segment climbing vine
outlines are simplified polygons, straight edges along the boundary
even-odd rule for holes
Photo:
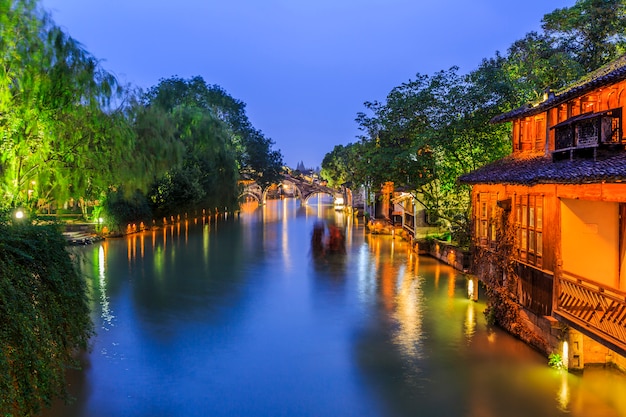
[[[481,245],[475,240],[473,245],[474,251],[474,273],[481,278],[485,286],[487,298],[487,306],[485,313],[488,323],[492,325],[498,325],[517,337],[544,351],[547,350],[548,343],[534,332],[526,325],[522,312],[522,307],[517,299],[519,288],[519,278],[515,253],[516,227],[508,221],[509,213],[496,206],[493,210],[492,224],[495,228],[497,237],[488,247]]]

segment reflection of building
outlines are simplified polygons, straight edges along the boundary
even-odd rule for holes
[[[416,236],[416,228],[421,228],[429,226],[426,221],[425,208],[411,192],[406,192],[400,189],[396,188],[393,182],[386,182],[381,187],[381,191],[376,195],[374,210],[374,218],[389,222],[392,226],[400,227],[412,236]]]
[[[493,122],[512,122],[513,154],[462,177],[461,181],[472,184],[473,234],[475,244],[484,250],[495,250],[508,231],[512,236],[515,272],[519,279],[516,296],[519,303],[541,320],[543,316],[552,317],[569,327],[570,367],[581,367],[590,362],[604,362],[606,357],[616,359],[615,353],[626,354],[626,182],[626,151],[622,113],[626,103],[626,55],[557,94],[547,94],[542,102],[514,110],[495,118]]]

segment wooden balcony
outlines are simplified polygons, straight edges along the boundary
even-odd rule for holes
[[[583,155],[590,150],[595,160],[598,147],[609,147],[623,144],[621,138],[621,109],[615,109],[597,113],[587,113],[573,117],[552,127],[555,131],[555,148],[553,152],[553,159],[561,159],[565,156],[572,160],[575,154]]]
[[[569,273],[564,272],[557,281],[555,314],[565,319],[580,330],[586,333],[591,337],[615,350],[626,353],[626,293],[621,291],[605,287],[601,284],[592,281]]]

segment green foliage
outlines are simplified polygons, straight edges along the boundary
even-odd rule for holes
[[[228,138],[229,151],[233,153],[239,172],[248,178],[254,180],[263,187],[281,181],[283,165],[282,156],[279,151],[272,150],[273,141],[265,137],[262,132],[254,128],[250,122],[245,112],[245,103],[230,96],[227,92],[217,85],[208,85],[201,77],[197,76],[187,80],[176,77],[161,80],[159,84],[148,91],[144,100],[146,104],[150,104],[161,108],[168,112],[173,112],[178,108],[188,108],[192,107],[199,110],[208,117],[222,122],[224,131]]]
[[[519,279],[517,272],[517,264],[514,252],[514,245],[516,233],[515,225],[508,222],[508,215],[500,208],[495,208],[494,219],[497,238],[493,247],[485,247],[474,243],[472,256],[473,262],[473,274],[479,276],[484,284],[488,303],[485,313],[488,323],[500,326],[512,334],[546,352],[548,342],[528,327],[521,313],[522,308],[517,298]]]
[[[496,53],[495,57],[483,60],[477,69],[465,75],[459,74],[456,67],[430,75],[417,74],[415,78],[392,89],[383,102],[364,102],[367,112],[358,113],[356,120],[362,133],[360,143],[337,147],[324,157],[323,176],[333,183],[349,182],[377,189],[388,181],[405,190],[411,190],[416,200],[454,234],[454,240],[466,241],[469,234],[469,187],[458,183],[458,177],[506,155],[511,152],[510,125],[489,123],[493,117],[529,102],[541,100],[547,89],[557,90],[626,51],[626,2],[622,0],[578,0],[574,7],[555,10],[543,17],[543,33],[531,32],[511,45],[507,57]]]
[[[550,353],[548,359],[548,365],[553,368],[556,369],[563,369],[565,366],[563,359],[561,355],[557,353]]]
[[[466,243],[468,235],[469,187],[458,183],[457,177],[510,153],[510,137],[507,127],[490,124],[489,120],[507,107],[512,96],[511,85],[503,72],[504,59],[485,60],[477,70],[467,75],[460,75],[456,67],[429,76],[418,74],[415,79],[396,87],[389,93],[385,102],[364,103],[372,114],[359,113],[357,121],[365,135],[361,138],[359,155],[350,155],[351,162],[343,162],[341,154],[336,150],[325,158],[327,171],[340,178],[347,166],[354,166],[351,172],[357,184],[368,184],[375,188],[390,180],[397,186],[411,191],[416,199],[454,234],[454,239]]]
[[[132,153],[133,161],[125,165],[124,170],[126,174],[122,184],[126,190],[138,189],[145,192],[150,189],[154,182],[170,170],[179,168],[182,164],[185,150],[184,144],[178,139],[176,122],[170,113],[159,107],[143,105],[132,93],[127,98],[129,105],[126,109],[126,116],[132,124],[134,135],[134,149]]]
[[[231,207],[236,204],[238,172],[264,185],[281,180],[282,158],[280,152],[272,150],[273,142],[252,126],[246,116],[244,103],[234,99],[218,86],[208,86],[201,78],[164,80],[139,100],[137,92],[122,88],[111,74],[102,69],[99,62],[76,41],[54,24],[47,13],[38,8],[35,0],[0,0],[0,49],[3,58],[0,68],[0,194],[3,206],[23,205],[34,209],[40,205],[74,199],[94,200],[109,188],[146,192],[167,173],[200,170],[199,184],[202,188],[204,200],[196,203],[214,207]],[[113,108],[112,103],[121,103],[120,108]],[[135,197],[126,195],[127,200]]]
[[[578,0],[574,6],[555,10],[542,18],[542,32],[530,32],[523,38],[513,43],[508,51],[506,70],[511,80],[515,82],[517,99],[514,103],[516,107],[530,102],[541,101],[544,92],[548,89],[556,91],[623,54],[626,50],[626,2],[622,0]]]
[[[330,187],[337,187],[347,183],[351,184],[362,185],[363,181],[359,174],[359,166],[362,155],[362,148],[359,143],[352,143],[345,146],[341,145],[336,145],[332,152],[326,154],[322,162],[321,177],[327,180]]]
[[[530,32],[522,39],[514,42],[508,51],[508,56],[504,65],[507,77],[516,84],[516,96],[512,102],[512,107],[520,106],[529,102],[542,101],[544,92],[549,89],[555,91],[561,89],[573,80],[577,79],[585,73],[581,64],[577,62],[572,52],[556,45],[553,38],[544,33]]]
[[[427,234],[425,238],[428,241],[432,241],[437,240],[444,241],[448,242],[451,241],[451,236],[450,232],[446,231],[445,232],[433,233]]]
[[[79,274],[66,249],[65,239],[55,226],[35,226],[28,224],[10,224],[5,216],[0,222],[0,322],[0,414],[7,416],[38,415],[42,405],[48,405],[56,397],[66,397],[65,371],[69,367],[78,366],[74,356],[77,349],[86,349],[92,332],[85,282]]]
[[[118,112],[109,110],[110,101],[120,90],[115,78],[100,67],[98,61],[77,42],[52,23],[48,15],[36,8],[36,2],[24,0],[2,2],[2,8],[9,12],[2,19],[0,28],[4,57],[0,78],[0,132],[2,139],[0,154],[0,192],[7,205],[46,203],[55,199],[63,201],[69,198],[91,198],[96,190],[119,180],[124,171],[117,168],[127,163],[132,155],[132,132],[125,118]],[[35,189],[38,200],[29,198],[29,189]]]
[[[581,66],[584,73],[590,72],[615,59],[626,51],[626,2],[622,0],[578,0],[573,7],[557,9],[543,17],[542,26],[546,34],[552,38],[556,50],[564,51],[572,55],[577,63]]]
[[[144,106],[162,114],[176,127],[172,133],[176,142],[182,146],[182,163],[167,170],[165,174],[155,178],[149,196],[155,216],[161,218],[202,209],[219,211],[232,209],[238,205],[238,181],[241,175],[254,180],[262,186],[277,182],[281,179],[282,167],[282,157],[279,152],[271,150],[272,141],[264,137],[262,133],[252,127],[245,113],[245,104],[234,99],[218,86],[208,86],[200,76],[187,80],[175,78],[163,80],[144,96]]]
[[[114,191],[112,190],[108,191],[100,203],[100,211],[99,216],[104,217],[104,222],[112,232],[124,232],[129,224],[133,224],[143,222],[147,224],[152,218],[152,212],[149,203],[144,194],[138,191],[134,193],[130,194],[118,189]]]

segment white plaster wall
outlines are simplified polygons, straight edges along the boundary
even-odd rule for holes
[[[619,230],[618,203],[566,199],[561,199],[561,243],[563,266],[563,270],[615,288],[618,284],[618,246]]]

